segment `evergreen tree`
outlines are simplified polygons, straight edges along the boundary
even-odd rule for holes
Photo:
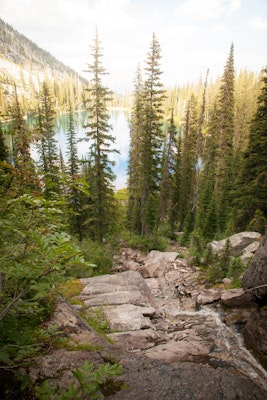
[[[177,129],[174,122],[173,109],[171,111],[171,116],[166,136],[163,156],[162,179],[160,185],[160,198],[159,215],[159,219],[162,220],[166,218],[170,223],[170,215],[173,205],[172,203],[175,184],[178,184],[175,181],[175,175],[177,158],[178,146],[178,142]]]
[[[181,197],[179,217],[181,228],[184,229],[184,225],[187,214],[191,214],[193,205],[192,204],[193,200],[194,188],[193,186],[194,182],[194,174],[196,159],[197,127],[198,129],[197,120],[198,122],[197,105],[197,100],[195,96],[191,95],[186,107],[185,116],[185,121],[183,131],[182,153],[181,166]]]
[[[234,48],[232,43],[230,50],[229,56],[225,67],[218,99],[218,124],[217,128],[218,136],[218,145],[216,154],[215,177],[215,184],[214,188],[218,220],[218,228],[220,232],[225,232],[227,220],[230,209],[230,195],[232,180],[233,154],[234,122]]]
[[[8,151],[6,146],[5,143],[4,133],[0,124],[0,162],[3,162],[8,160]]]
[[[96,239],[101,242],[113,219],[114,207],[114,194],[112,184],[114,180],[114,175],[112,171],[112,163],[109,156],[117,150],[110,148],[115,141],[115,138],[110,133],[109,117],[107,109],[107,103],[110,99],[110,91],[102,84],[102,79],[106,72],[102,64],[101,58],[102,56],[100,44],[97,31],[96,32],[94,42],[92,49],[92,63],[88,65],[88,71],[91,75],[90,85],[86,90],[88,94],[87,102],[88,122],[85,126],[87,138],[90,144],[90,148],[91,168],[90,166],[91,182],[90,190],[91,196],[91,225],[90,234]]]
[[[70,104],[68,114],[68,119],[69,125],[67,133],[67,161],[66,170],[68,177],[67,205],[69,214],[69,220],[70,230],[72,234],[78,235],[79,240],[82,241],[82,209],[85,186],[85,182],[81,178],[80,164],[78,156],[77,138],[77,134],[74,127],[74,119],[73,110]]]
[[[199,199],[194,228],[195,233],[209,240],[225,232],[230,211],[233,165],[234,110],[234,72],[233,45],[231,45],[230,52],[224,71],[218,95],[214,100],[213,109],[211,110],[204,143],[203,162],[203,167],[200,177],[200,182]]]
[[[48,82],[44,81],[42,87],[39,100],[39,119],[37,128],[39,135],[37,145],[40,157],[41,174],[43,175],[44,193],[45,198],[50,199],[56,194],[60,194],[60,163],[56,138],[55,137],[56,128],[55,127],[56,118],[55,107],[55,103]]]
[[[258,100],[258,106],[255,114],[251,122],[249,141],[247,149],[244,154],[243,167],[242,172],[238,180],[238,186],[234,195],[235,199],[234,215],[233,216],[235,229],[240,230],[244,230],[250,222],[258,216],[267,220],[267,139],[267,68],[263,72],[262,82],[263,84]]]
[[[177,150],[175,160],[174,171],[172,181],[172,187],[170,195],[171,201],[171,206],[169,212],[169,221],[171,233],[173,233],[179,220],[179,211],[181,200],[181,162],[182,157],[181,144],[181,137],[180,132],[177,139]]]
[[[10,168],[6,168],[9,166],[8,161],[8,152],[7,148],[5,144],[4,134],[1,125],[0,126],[0,198],[5,191],[10,181],[10,175],[7,170]]]
[[[203,161],[203,165],[200,177],[200,186],[198,206],[196,210],[196,215],[194,229],[194,233],[210,240],[214,237],[217,231],[217,210],[215,206],[215,196],[214,192],[215,180],[215,174],[216,156],[218,140],[218,134],[217,130],[218,122],[218,104],[216,100],[214,101],[213,108],[210,112],[210,120],[207,128],[207,132],[204,140]]]
[[[131,231],[138,233],[141,233],[141,191],[140,180],[142,173],[140,159],[140,148],[141,142],[140,138],[142,137],[144,121],[143,85],[140,65],[138,67],[134,83],[133,104],[131,113],[130,128],[130,145],[128,171],[128,204],[127,215],[128,225]]]
[[[18,195],[27,192],[31,194],[36,190],[40,190],[39,184],[33,160],[31,156],[31,132],[26,129],[25,123],[23,117],[23,113],[18,98],[16,85],[14,85],[14,97],[11,109],[11,115],[12,120],[10,133],[14,139],[14,142],[12,156],[12,163],[13,167],[12,172],[14,178],[13,183],[13,190],[15,190]]]
[[[160,79],[162,73],[160,69],[159,61],[161,57],[160,52],[160,46],[156,37],[153,33],[152,40],[146,63],[146,79],[144,83],[144,93],[143,97],[144,105],[144,115],[143,134],[140,140],[140,168],[142,172],[142,176],[140,176],[141,194],[141,234],[142,236],[151,234],[155,228],[157,223],[157,218],[159,203],[159,187],[161,176],[161,168],[163,141],[164,141],[162,125],[163,115],[163,101],[165,97],[163,86]]]

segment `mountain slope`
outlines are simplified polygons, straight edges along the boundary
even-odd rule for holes
[[[50,75],[55,76],[60,79],[65,75],[72,76],[78,76],[76,72],[59,61],[48,52],[42,49],[26,37],[18,32],[0,18],[0,54],[2,74],[4,71],[9,75],[13,75],[17,69],[16,66],[35,75],[39,73],[42,75],[45,71]],[[85,81],[83,78],[79,77],[81,81]],[[17,78],[16,74],[14,78]]]

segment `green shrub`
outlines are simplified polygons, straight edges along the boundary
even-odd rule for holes
[[[105,245],[98,242],[95,242],[89,239],[85,239],[80,245],[80,247],[86,261],[95,266],[90,275],[100,275],[107,274],[111,272],[112,264],[112,256],[111,251],[108,246]],[[87,276],[82,276],[85,277]]]
[[[76,383],[71,383],[67,389],[63,390],[58,386],[54,387],[50,385],[48,380],[45,380],[40,386],[36,386],[35,389],[36,398],[40,400],[75,400],[98,399],[103,398],[105,396],[113,394],[122,389],[123,385],[123,382],[114,379],[122,374],[122,366],[117,364],[100,364],[96,370],[94,366],[86,360],[82,367],[74,369],[72,372],[73,376],[76,380]]]
[[[90,307],[92,308],[88,308],[84,309],[81,313],[81,316],[86,320],[91,327],[95,329],[98,333],[102,334],[109,333],[110,331],[110,323],[108,319],[107,319],[105,315],[102,307]]]
[[[230,286],[231,288],[240,287],[241,285],[241,281],[242,277],[245,272],[247,268],[247,266],[246,265],[242,263],[241,259],[238,257],[236,258],[232,258],[230,264],[227,275],[227,277],[232,279],[233,280],[231,285]]]
[[[126,242],[129,247],[135,248],[141,250],[139,251],[149,252],[152,250],[157,250],[162,251],[166,250],[166,249],[168,245],[168,239],[165,237],[157,235],[145,236],[143,237],[137,234],[132,233],[127,230],[124,230],[121,234],[121,238]]]

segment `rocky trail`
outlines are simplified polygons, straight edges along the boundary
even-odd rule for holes
[[[99,350],[84,352],[59,350],[42,358],[37,368],[31,370],[30,374],[33,381],[45,378],[59,379],[63,387],[71,377],[70,370],[81,364],[85,358],[96,364],[113,359],[118,360],[123,366],[122,378],[127,388],[110,395],[109,399],[131,399],[142,400],[167,399],[265,399],[267,391],[267,373],[250,351],[246,349],[240,327],[257,306],[248,302],[242,289],[227,291],[223,284],[215,288],[207,287],[205,279],[199,268],[193,266],[185,259],[179,257],[179,248],[166,252],[152,251],[146,256],[140,252],[123,246],[119,255],[114,258],[114,274],[81,279],[83,289],[77,298],[83,305],[72,306],[60,298],[54,316],[49,323],[58,325],[73,343],[80,344],[93,343]],[[98,309],[99,307],[109,321],[111,331],[108,335],[112,340],[112,344],[99,335],[83,321],[77,312],[80,308],[87,309]]]

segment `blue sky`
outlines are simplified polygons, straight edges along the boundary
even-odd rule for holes
[[[267,0],[0,0],[0,16],[6,22],[81,74],[90,60],[90,47],[97,25],[103,48],[103,63],[108,72],[107,83],[110,89],[121,92],[132,89],[132,83],[138,63],[144,63],[154,31],[159,41],[162,52],[162,81],[167,86],[195,81],[209,69],[211,78],[222,75],[224,66],[229,53],[230,45],[234,42],[235,54],[235,65],[237,70],[246,68],[252,71],[260,71],[267,63]]]

